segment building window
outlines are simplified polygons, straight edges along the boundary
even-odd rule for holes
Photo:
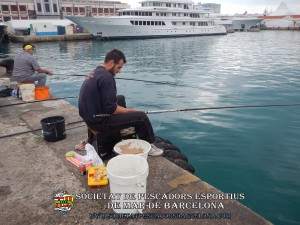
[[[21,5],[19,6],[20,10],[21,11],[26,12],[26,6],[25,5]]]
[[[37,3],[37,6],[38,12],[42,12],[41,3]]]
[[[2,11],[9,11],[9,9],[8,5],[2,5]]]
[[[108,8],[104,8],[104,13],[107,14],[109,13],[109,9]]]
[[[71,7],[66,7],[66,12],[70,12],[71,14],[72,10]],[[39,3],[38,2],[38,4],[39,4]]]
[[[53,11],[56,12],[57,12],[57,4],[53,4]]]
[[[110,14],[114,14],[114,9],[112,8],[110,8]]]
[[[80,8],[79,7],[80,11],[81,14],[85,13],[85,8],[81,7]]]
[[[50,9],[49,4],[45,4],[45,10],[46,12],[50,12]]]
[[[98,8],[98,12],[99,14],[103,14],[103,8]]]
[[[10,6],[12,13],[14,11],[18,11],[18,9],[17,5],[10,5]]]
[[[74,12],[77,13],[78,13],[78,7],[74,7]]]
[[[97,8],[92,8],[92,12],[93,14],[97,14]]]
[[[172,25],[176,25],[176,22],[172,22]]]

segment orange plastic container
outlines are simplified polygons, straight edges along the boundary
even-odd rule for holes
[[[48,86],[39,86],[41,87],[36,87],[35,90],[35,100],[45,100],[50,99],[50,90]]]

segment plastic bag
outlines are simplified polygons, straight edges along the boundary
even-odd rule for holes
[[[87,153],[87,159],[92,160],[92,166],[104,166],[104,164],[102,160],[97,153],[95,149],[91,144],[87,143],[85,146],[85,149]]]

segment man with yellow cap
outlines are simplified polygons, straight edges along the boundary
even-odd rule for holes
[[[13,74],[13,76],[17,82],[37,82],[36,86],[45,86],[47,77],[47,75],[53,75],[53,72],[48,70],[42,69],[39,65],[37,61],[33,56],[35,46],[29,43],[26,43],[22,45],[24,51],[15,56]]]

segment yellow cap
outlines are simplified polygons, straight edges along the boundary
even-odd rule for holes
[[[34,47],[31,45],[26,45],[24,48],[25,52],[26,51],[30,49]]]

